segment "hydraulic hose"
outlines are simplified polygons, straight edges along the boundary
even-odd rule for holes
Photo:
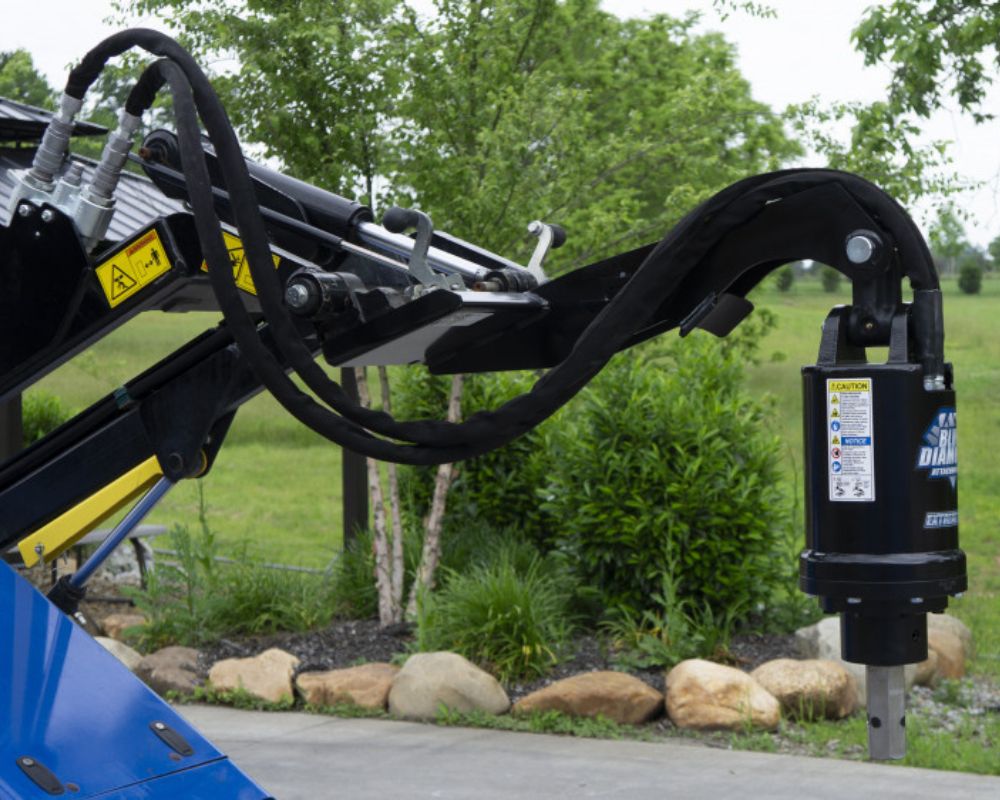
[[[900,259],[916,289],[936,289],[937,281],[926,245],[907,213],[877,187],[853,175],[827,170],[788,170],[744,179],[726,188],[684,217],[652,252],[580,336],[566,359],[540,379],[531,390],[492,411],[478,412],[461,424],[429,420],[398,421],[387,414],[358,406],[321,370],[283,305],[281,287],[271,265],[269,244],[249,175],[236,135],[212,86],[191,55],[171,38],[153,30],[135,29],[116,34],[95,47],[71,73],[65,93],[81,99],[108,59],[136,45],[168,60],[140,79],[128,101],[134,108],[148,106],[165,78],[174,96],[182,163],[199,237],[220,308],[244,357],[266,388],[300,421],[338,444],[370,457],[412,464],[433,464],[460,460],[488,452],[539,424],[575,395],[652,315],[727,230],[752,218],[767,203],[831,180],[840,181],[893,234]],[[295,386],[271,351],[263,344],[235,286],[212,199],[212,187],[200,142],[197,116],[199,112],[216,152],[258,296],[280,354],[318,396],[342,417],[325,408]],[[371,431],[410,443],[402,444],[375,437]]]

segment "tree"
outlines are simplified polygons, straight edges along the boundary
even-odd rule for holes
[[[35,68],[31,55],[22,49],[0,53],[0,96],[30,105],[42,107],[53,107],[56,95],[46,78]]]
[[[984,266],[984,269],[988,271],[995,271],[1000,270],[1000,235],[992,240],[988,246],[987,251],[989,255],[989,259]]]
[[[949,274],[954,273],[956,269],[956,259],[967,249],[968,244],[965,238],[965,230],[953,207],[949,205],[940,210],[937,221],[931,227],[928,236],[932,253],[939,265],[942,272]]]
[[[895,109],[927,117],[950,96],[979,122],[992,117],[981,108],[993,76],[1000,66],[1000,4],[951,0],[895,0],[890,4],[870,7],[853,35],[857,47],[864,55],[867,64],[883,63],[891,69],[890,102]]]

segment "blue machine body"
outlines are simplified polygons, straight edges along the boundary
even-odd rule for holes
[[[121,798],[129,800],[155,800],[162,798],[265,800],[270,796],[252,782],[219,751],[88,634],[58,610],[29,583],[6,564],[0,567],[0,644],[0,709],[6,724],[0,731],[0,800],[33,800],[61,794],[41,787],[21,768],[24,758],[41,765],[64,787],[62,796],[76,798]],[[190,753],[184,756],[153,730],[156,722],[181,738],[181,749]]]

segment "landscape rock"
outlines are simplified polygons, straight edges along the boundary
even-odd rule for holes
[[[946,630],[957,636],[963,644],[966,658],[971,658],[974,654],[974,643],[972,631],[958,618],[946,613],[930,613],[928,617],[928,630]]]
[[[126,630],[135,627],[143,625],[147,622],[146,618],[143,614],[134,612],[128,613],[114,613],[106,616],[101,622],[100,626],[106,637],[122,641]]]
[[[928,654],[928,658],[924,661],[917,664],[914,682],[915,686],[930,686],[937,682],[938,678],[938,667],[939,659],[938,654],[934,649],[929,647]]]
[[[182,694],[191,694],[201,683],[198,671],[199,651],[193,648],[178,646],[170,646],[143,657],[133,672],[161,696],[169,692],[176,692]]]
[[[387,663],[371,663],[353,667],[322,672],[300,673],[296,679],[296,686],[308,704],[319,706],[330,706],[347,703],[370,709],[384,709],[387,705],[390,688],[399,668]]]
[[[777,699],[746,673],[734,668],[699,659],[690,659],[677,664],[666,676],[666,710],[672,722],[679,728],[703,730],[741,730],[748,726],[769,730],[776,729],[780,719],[780,705]]]
[[[278,648],[272,648],[254,657],[226,659],[215,663],[210,669],[208,679],[214,689],[222,691],[242,690],[259,699],[274,703],[294,697],[292,680],[295,668],[300,663],[297,657]]]
[[[935,653],[937,657],[937,667],[931,682],[936,683],[942,679],[958,679],[965,676],[966,650],[961,638],[953,631],[943,627],[928,627],[928,644],[929,652]]]
[[[106,637],[95,637],[95,640],[127,667],[130,670],[134,672],[141,661],[143,657],[137,651],[125,644],[117,640]]]
[[[866,694],[866,670],[864,665],[844,661],[841,657],[840,616],[828,616],[814,624],[798,630],[795,634],[796,643],[803,658],[835,661],[844,667],[854,678],[859,698],[864,699]],[[906,691],[910,690],[914,684],[917,674],[917,664],[908,664],[904,671]]]
[[[394,679],[389,695],[389,711],[396,716],[412,719],[435,719],[440,705],[460,712],[481,711],[498,715],[507,711],[511,704],[507,694],[496,679],[461,656],[450,652],[417,653],[409,658]]]
[[[642,724],[662,714],[664,702],[663,695],[636,677],[624,673],[611,671],[600,671],[581,674],[557,681],[524,697],[515,704],[513,709],[515,713],[552,710],[579,717],[594,717],[601,715],[620,724]]]
[[[800,719],[841,719],[853,713],[859,707],[859,698],[855,682],[850,674],[840,663],[829,660],[811,660],[777,659],[765,663],[749,674],[778,700],[782,708],[789,716]]]

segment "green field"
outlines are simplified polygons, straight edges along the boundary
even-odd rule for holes
[[[246,542],[253,553],[273,561],[323,567],[338,550],[341,542],[340,450],[303,428],[267,396],[260,396],[241,410],[215,467],[203,483],[214,529],[227,548]],[[976,670],[1000,676],[1000,534],[1000,424],[996,396],[1000,391],[1000,338],[991,336],[990,317],[1000,313],[1000,279],[985,281],[983,294],[971,297],[960,294],[952,283],[945,283],[945,306],[948,358],[954,362],[960,415],[962,544],[968,553],[972,586],[966,597],[953,604],[954,611],[971,625],[980,644]],[[816,280],[798,282],[788,294],[764,286],[751,299],[776,313],[777,326],[761,344],[762,363],[749,369],[749,384],[754,393],[772,398],[774,431],[787,443],[786,479],[801,492],[801,426],[799,366],[816,361],[821,321],[832,304],[849,301],[849,296],[824,294]],[[60,395],[68,405],[78,409],[110,390],[213,322],[206,315],[148,315],[130,324],[40,383],[40,387]],[[149,520],[166,524],[197,521],[198,493],[193,481],[179,485]]]

